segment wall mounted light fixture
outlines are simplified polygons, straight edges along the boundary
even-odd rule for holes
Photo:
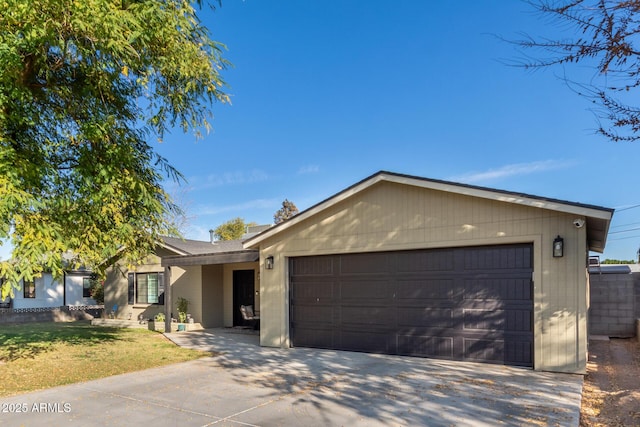
[[[564,241],[564,239],[558,235],[554,240],[553,243],[553,257],[563,257]]]
[[[274,265],[274,258],[273,256],[269,256],[265,258],[265,268],[270,270],[273,269]]]

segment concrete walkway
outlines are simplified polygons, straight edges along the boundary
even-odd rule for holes
[[[445,426],[500,426],[543,425],[578,426],[583,376],[540,372],[503,366],[311,349],[277,349],[258,347],[258,335],[225,329],[165,334],[179,345],[215,352],[214,356],[194,361],[2,399],[0,409],[14,409],[0,414],[0,426],[77,426],[93,426],[136,425],[160,427],[165,426],[386,426],[409,425]],[[18,407],[27,410],[18,413],[14,410]]]

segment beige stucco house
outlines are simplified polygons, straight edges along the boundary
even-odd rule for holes
[[[175,300],[182,295],[190,300],[194,319],[205,327],[234,326],[238,321],[240,303],[250,303],[261,313],[260,342],[262,346],[328,348],[514,365],[549,371],[584,373],[586,368],[588,335],[587,324],[589,287],[587,269],[589,251],[603,252],[613,209],[381,171],[285,221],[240,241],[207,246],[189,250],[174,242],[158,253],[155,266],[158,273],[164,271],[166,313],[175,313]]]

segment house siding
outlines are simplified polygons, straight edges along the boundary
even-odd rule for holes
[[[43,273],[42,276],[34,279],[35,287],[35,298],[24,298],[24,285],[22,284],[20,290],[14,289],[14,296],[12,306],[15,309],[42,308],[50,308],[59,307],[64,305],[71,306],[76,306],[95,305],[95,299],[83,297],[83,279],[90,276],[90,272],[72,272],[64,275],[63,283],[53,279],[51,273]]]
[[[109,268],[106,275],[104,291],[105,297],[104,304],[106,313],[111,313],[115,305],[117,308],[116,317],[126,319],[130,318],[134,320],[141,316],[145,319],[151,319],[157,314],[164,313],[164,305],[160,304],[138,304],[140,303],[129,304],[128,293],[128,273],[163,273],[165,268],[161,266],[161,256],[174,254],[173,253],[157,247],[156,254],[150,255],[140,264],[129,268],[125,261],[119,261]],[[165,293],[169,288],[168,283],[165,283]]]
[[[224,327],[224,300],[223,265],[203,265],[202,270],[202,325],[207,328],[220,327]]]
[[[50,308],[64,306],[64,285],[54,279],[50,273],[43,273],[42,276],[34,279],[35,289],[35,298],[24,298],[24,283],[19,290],[14,289],[13,309],[36,308]]]
[[[192,317],[196,323],[202,323],[202,311],[203,279],[203,273],[202,275],[203,266],[188,266],[184,267],[171,267],[171,275],[172,309],[171,311],[172,317],[178,319],[178,315],[177,304],[180,297],[185,298],[189,301],[188,312]]]
[[[261,345],[289,347],[288,290],[288,257],[343,253],[469,246],[518,243],[534,243],[534,369],[564,372],[585,372],[587,345],[587,289],[586,264],[587,254],[586,227],[578,229],[571,224],[577,215],[390,182],[379,182],[261,242],[261,260],[268,256],[274,256],[274,270],[265,270],[261,264]],[[551,252],[553,239],[558,235],[563,236],[565,245],[564,258],[553,258]]]

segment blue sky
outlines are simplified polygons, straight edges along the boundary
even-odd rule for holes
[[[604,258],[634,259],[640,241],[640,209],[640,200],[636,185],[640,145],[613,143],[595,134],[597,123],[589,102],[568,89],[561,76],[588,82],[595,72],[582,65],[531,72],[504,64],[523,55],[498,37],[518,38],[522,31],[535,36],[559,36],[558,27],[534,13],[526,3],[517,1],[410,1],[346,0],[338,2],[281,0],[225,0],[221,8],[201,14],[214,39],[227,44],[226,56],[235,66],[224,72],[233,105],[214,105],[213,132],[197,142],[189,135],[174,133],[157,149],[188,177],[187,189],[175,193],[188,212],[191,221],[185,237],[207,240],[209,230],[234,217],[266,225],[286,197],[302,210],[381,170],[453,181],[619,209],[614,218]]]
[[[304,209],[381,170],[447,180],[619,209],[614,218],[604,258],[634,259],[640,243],[640,208],[624,209],[640,204],[636,185],[640,144],[614,144],[595,134],[597,124],[589,102],[568,89],[561,76],[589,82],[595,71],[581,65],[530,72],[504,63],[522,56],[513,46],[495,37],[517,38],[521,32],[552,37],[563,34],[553,24],[537,15],[525,2],[494,0],[425,1],[417,0],[342,0],[336,3],[317,0],[224,0],[222,6],[201,14],[214,39],[227,44],[226,56],[235,66],[223,72],[233,104],[213,106],[213,131],[200,141],[176,131],[156,148],[189,179],[186,188],[172,191],[191,219],[185,238],[208,240],[208,230],[236,217],[262,224],[270,223],[285,197]]]

